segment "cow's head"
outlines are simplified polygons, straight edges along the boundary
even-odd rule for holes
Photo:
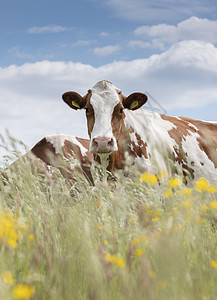
[[[83,97],[79,94],[75,92],[67,92],[63,94],[62,98],[70,107],[76,110],[85,108],[86,112],[88,131],[91,140],[90,143],[90,151],[97,154],[104,153],[111,153],[118,150],[118,140],[120,135],[120,131],[124,116],[124,109],[135,110],[141,107],[147,100],[147,96],[142,93],[133,93],[127,97],[123,96],[121,90],[116,87],[108,81],[100,81]]]

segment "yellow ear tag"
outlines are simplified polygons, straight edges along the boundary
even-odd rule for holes
[[[80,107],[78,103],[74,101],[72,101],[72,105],[75,107],[76,107],[80,109]]]
[[[130,108],[131,110],[138,106],[139,102],[138,104],[138,101],[136,101],[132,102],[132,104],[130,106]]]

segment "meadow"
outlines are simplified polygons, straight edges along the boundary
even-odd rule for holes
[[[126,171],[115,173],[116,181],[99,181],[93,188],[78,172],[75,182],[68,183],[57,170],[52,169],[54,181],[53,185],[49,185],[44,175],[32,170],[28,163],[20,161],[16,171],[9,172],[2,167],[0,174],[0,300],[14,299],[61,300],[123,300],[127,299],[138,300],[200,300],[216,300],[217,290],[217,188],[213,186],[204,178],[197,180],[190,188],[185,186],[180,176],[169,178],[165,172],[157,175],[149,174],[140,174],[132,167],[126,166]],[[7,153],[6,166],[13,156],[19,157],[18,142],[11,138],[9,144],[2,138],[2,145]]]

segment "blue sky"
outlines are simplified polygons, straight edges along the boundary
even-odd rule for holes
[[[12,135],[21,139],[30,147],[47,134],[64,133],[87,138],[87,133],[84,113],[71,111],[61,100],[62,93],[68,90],[74,90],[83,94],[99,80],[106,79],[112,82],[121,89],[125,95],[135,91],[148,92],[167,110],[169,115],[182,115],[194,118],[217,121],[217,0],[154,0],[82,0],[76,1],[58,0],[8,0],[1,4],[0,19],[0,121],[0,133],[4,133],[5,128],[9,129]]]

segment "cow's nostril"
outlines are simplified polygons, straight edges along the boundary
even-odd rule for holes
[[[98,146],[98,142],[94,139],[93,140],[93,145],[97,147]]]
[[[113,146],[114,144],[114,142],[112,138],[110,141],[108,141],[107,145],[109,146]]]

